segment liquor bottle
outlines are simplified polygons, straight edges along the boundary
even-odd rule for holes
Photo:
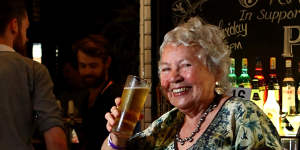
[[[235,73],[235,59],[233,58],[229,59],[231,60],[230,70],[228,71],[230,71],[228,75],[230,84],[232,85],[230,86],[234,88],[238,87],[237,84],[237,77]]]
[[[263,110],[263,106],[264,102],[261,94],[259,90],[258,81],[259,83],[258,78],[257,80],[256,78],[252,80],[252,85],[251,94],[251,98],[250,98],[252,102],[253,102],[262,110]]]
[[[274,89],[275,91],[275,95],[277,103],[281,106],[280,93],[280,87],[277,74],[276,71],[276,57],[270,57],[270,65],[268,85],[268,89]]]
[[[267,90],[266,85],[265,78],[262,72],[263,72],[262,62],[260,58],[257,57],[256,60],[255,73],[253,79],[257,79],[258,81],[258,85],[260,93],[261,97],[262,96],[264,104],[266,102],[267,96]]]
[[[247,58],[242,58],[242,70],[241,74],[238,78],[238,81],[239,87],[247,88],[251,88],[250,77],[248,74],[248,62]]]
[[[276,97],[276,93],[274,88],[273,87],[269,87],[268,92],[268,97],[265,104],[264,103],[263,110],[264,112],[269,118],[272,122],[275,127],[276,127],[277,131],[281,130],[280,129],[280,107],[278,103],[277,102]]]
[[[300,114],[300,61],[298,61],[298,67],[297,71],[298,69],[297,75],[297,79],[296,77],[297,81],[296,80],[297,88],[297,92],[296,96],[297,100],[296,103],[297,101],[297,106],[296,104],[297,108],[297,113]]]
[[[294,114],[296,113],[295,100],[295,81],[293,77],[292,70],[292,62],[291,58],[287,58],[285,61],[285,74],[284,78],[282,82],[282,113],[287,114]]]

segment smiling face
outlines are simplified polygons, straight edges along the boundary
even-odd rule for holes
[[[182,110],[187,109],[191,109],[195,108],[197,109],[199,105],[206,104],[210,104],[214,96],[214,89],[216,80],[214,74],[209,71],[206,65],[203,64],[199,57],[199,51],[202,50],[200,46],[192,46],[186,47],[182,45],[176,46],[171,44],[167,44],[164,48],[161,58],[160,63],[160,79],[162,88],[164,93],[168,98],[171,104],[178,108]]]

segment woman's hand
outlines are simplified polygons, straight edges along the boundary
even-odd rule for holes
[[[111,109],[111,111],[105,114],[105,118],[107,121],[106,127],[107,129],[110,133],[111,142],[115,145],[121,147],[126,147],[127,140],[128,140],[130,136],[126,135],[123,135],[116,132],[112,132],[112,130],[113,126],[117,124],[116,119],[116,118],[120,116],[120,113],[118,109],[116,109],[120,106],[121,102],[121,98],[119,97],[118,96],[115,100],[115,102],[116,106],[113,106]],[[102,149],[110,149],[112,148],[106,145],[108,144],[104,144],[108,142],[108,139],[106,139],[102,146]]]
[[[118,96],[115,100],[115,102],[116,106],[114,106],[111,108],[111,112],[109,112],[105,114],[105,118],[107,121],[106,127],[109,133],[110,132],[112,131],[112,127],[117,123],[116,120],[117,117],[119,117],[120,113],[118,109],[116,108],[119,107],[121,102],[121,98],[119,97]]]

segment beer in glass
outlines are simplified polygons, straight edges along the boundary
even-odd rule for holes
[[[113,132],[117,132],[121,134],[130,135],[132,135],[133,132],[137,122],[138,122],[140,115],[141,110],[142,110],[148,94],[150,90],[150,83],[145,80],[138,77],[137,76],[129,75],[127,78],[122,95],[120,107],[118,109],[121,114],[120,115],[116,120],[117,124],[113,127]]]

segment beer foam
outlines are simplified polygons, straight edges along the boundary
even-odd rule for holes
[[[150,89],[150,87],[124,87],[124,89]]]

